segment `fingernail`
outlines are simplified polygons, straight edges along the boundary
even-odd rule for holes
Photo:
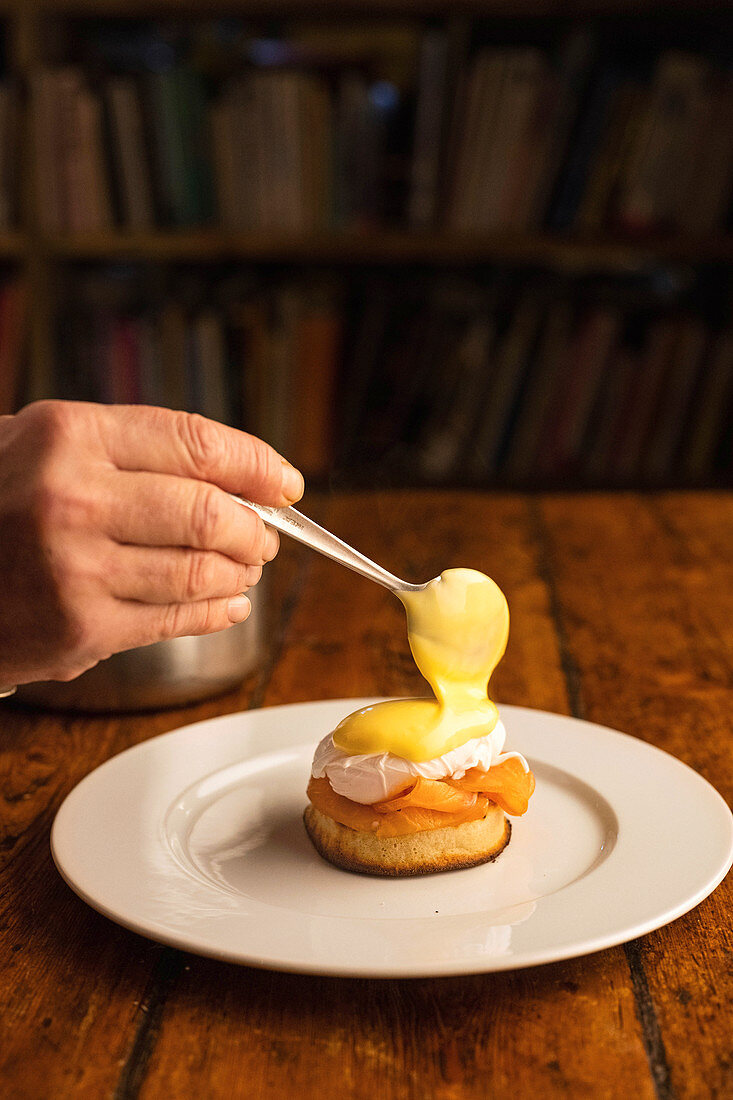
[[[285,497],[293,502],[299,500],[303,495],[305,486],[302,474],[285,459],[283,457],[282,462],[282,492]]]
[[[254,587],[259,581],[262,575],[262,566],[246,566],[244,574],[245,579],[242,591],[246,592],[248,588]]]
[[[271,528],[267,528],[265,541],[263,549],[263,555],[266,562],[272,561],[278,552],[280,544],[280,539],[278,533]]]
[[[251,610],[251,604],[249,599],[244,595],[238,595],[229,600],[227,609],[229,620],[233,623],[239,623],[244,621],[248,616]]]

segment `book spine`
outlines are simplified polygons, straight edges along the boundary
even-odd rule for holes
[[[576,126],[549,206],[547,221],[549,228],[559,231],[567,231],[574,225],[603,136],[606,130],[613,100],[618,86],[625,79],[625,75],[614,63],[601,66],[591,83],[587,99]]]
[[[674,211],[679,193],[687,190],[692,169],[689,151],[700,123],[708,74],[707,64],[699,59],[674,52],[662,54],[658,62],[650,91],[646,116],[630,161],[624,189],[620,197],[617,215],[620,226],[635,233],[669,229],[674,224]]]
[[[733,77],[729,74],[717,74],[708,89],[698,130],[687,153],[692,168],[687,187],[680,189],[675,213],[677,223],[684,232],[702,238],[724,228],[730,205],[733,186],[733,128],[730,123],[733,116]]]
[[[416,227],[427,227],[434,223],[437,215],[439,190],[439,179],[445,107],[448,53],[448,34],[441,30],[428,30],[422,39],[417,97],[417,105],[411,166],[410,190],[407,209],[408,223]]]
[[[629,392],[619,424],[619,432],[612,446],[610,458],[613,479],[623,484],[629,483],[642,475],[645,449],[658,406],[665,373],[673,353],[677,337],[677,324],[666,318],[651,323],[647,331],[644,350],[640,358],[638,373]]]
[[[569,301],[560,299],[551,303],[544,321],[533,368],[523,394],[510,444],[505,459],[504,472],[510,480],[528,483],[537,475],[549,439],[553,420],[556,395],[562,390],[561,381],[568,359],[574,316],[574,311]]]
[[[46,68],[37,68],[30,76],[31,130],[33,153],[36,215],[41,228],[49,233],[60,232],[65,226],[65,216],[61,185],[62,171],[62,148],[60,142],[59,102],[56,73]]]
[[[231,411],[228,391],[227,368],[227,354],[221,317],[212,310],[205,310],[198,314],[194,321],[193,327],[194,339],[197,345],[197,360],[199,372],[198,389],[200,395],[199,408],[203,415],[221,423],[231,423]]]
[[[148,74],[147,87],[149,95],[149,111],[153,150],[155,157],[155,179],[158,195],[158,203],[163,224],[167,226],[180,226],[185,224],[188,200],[186,192],[187,184],[185,155],[181,138],[176,92],[176,77],[174,69],[162,72]]]
[[[454,189],[448,213],[449,226],[461,232],[477,228],[480,206],[496,133],[496,121],[506,66],[506,52],[499,50],[488,50],[476,57],[467,90],[465,118],[462,122],[462,138],[458,149]]]
[[[519,398],[525,376],[531,365],[532,355],[539,333],[544,307],[540,294],[531,287],[521,295],[512,313],[509,325],[497,349],[495,368],[484,396],[482,418],[476,432],[476,460],[472,471],[481,479],[494,478],[497,473],[508,443],[511,419]]]
[[[231,89],[232,100],[233,148],[234,156],[236,205],[234,228],[242,230],[261,229],[265,223],[265,208],[263,204],[266,188],[264,187],[266,170],[259,118],[259,100],[256,75],[250,74],[239,78]]]
[[[150,175],[146,154],[142,108],[137,86],[132,78],[115,78],[109,81],[106,91],[112,148],[112,160],[117,169],[117,180],[122,222],[128,228],[135,231],[145,231],[151,229],[155,223]]]
[[[492,154],[486,167],[481,187],[478,223],[481,228],[491,231],[511,229],[515,216],[515,207],[521,201],[521,190],[534,182],[527,178],[531,170],[529,164],[536,152],[536,137],[533,133],[533,125],[545,87],[546,74],[543,56],[536,50],[519,50],[510,53],[498,111],[492,145]]]
[[[325,477],[334,461],[334,430],[336,389],[340,357],[342,323],[338,307],[331,294],[320,292],[319,300],[306,302],[298,319],[295,340],[295,359],[293,383],[293,407],[297,412],[297,428],[293,430],[289,454],[290,460],[302,470],[306,477],[317,479]]]
[[[541,158],[536,181],[527,216],[527,225],[536,228],[545,224],[551,199],[556,187],[562,167],[568,156],[571,135],[575,127],[586,91],[597,48],[597,38],[594,32],[586,27],[573,33],[563,42],[556,63],[555,79],[550,82],[548,109],[550,113],[545,136],[541,144]]]
[[[81,224],[71,226],[83,230],[109,229],[112,223],[111,195],[104,158],[102,108],[101,99],[82,85],[76,92],[75,101],[76,124],[79,137],[79,174],[84,182],[86,201],[82,206]]]
[[[5,284],[0,291],[0,415],[12,414],[16,411],[21,397],[21,372],[25,347],[26,325],[26,286],[21,280],[15,280]]]
[[[686,427],[690,419],[690,404],[693,392],[702,367],[708,339],[707,327],[698,317],[680,319],[677,339],[663,384],[658,411],[651,429],[644,456],[643,469],[645,480],[651,483],[660,483],[672,475],[674,464]]]
[[[726,421],[733,403],[733,329],[727,329],[716,336],[706,359],[695,395],[695,415],[688,425],[681,444],[680,472],[684,478],[694,483],[699,483],[711,478],[715,472],[716,453],[720,444]]]
[[[161,373],[166,400],[165,404],[174,409],[191,411],[190,407],[186,371],[186,318],[182,307],[174,301],[168,301],[161,312],[159,321],[160,343]]]
[[[8,229],[13,221],[12,208],[12,187],[9,175],[10,164],[13,158],[11,135],[13,129],[12,120],[11,90],[5,82],[0,87],[0,229]]]

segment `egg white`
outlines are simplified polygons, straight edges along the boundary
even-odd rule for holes
[[[521,761],[525,771],[529,770],[526,760],[519,752],[502,753],[507,731],[499,719],[490,734],[467,741],[461,746],[431,760],[414,762],[389,752],[349,755],[334,745],[331,732],[316,747],[311,774],[316,778],[327,777],[333,790],[354,802],[368,805],[387,799],[404,787],[411,776],[439,780],[448,777],[461,779],[470,768],[477,767],[487,772],[491,766],[513,757]]]

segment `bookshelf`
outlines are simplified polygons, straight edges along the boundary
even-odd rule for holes
[[[39,70],[73,65],[89,78],[96,95],[104,64],[79,52],[78,42],[89,30],[98,36],[108,26],[173,22],[201,27],[213,20],[243,21],[250,32],[277,38],[291,24],[359,26],[361,20],[418,27],[417,43],[428,29],[449,27],[451,36],[466,43],[461,72],[453,74],[455,96],[482,51],[495,58],[499,49],[545,51],[578,28],[592,27],[598,32],[599,52],[613,51],[629,32],[637,50],[653,56],[650,40],[661,26],[661,39],[672,51],[684,48],[689,26],[693,53],[722,50],[725,35],[715,35],[715,28],[730,29],[733,3],[681,0],[661,6],[653,0],[578,0],[571,4],[548,0],[320,0],[133,0],[0,0],[7,74],[20,87],[21,119],[18,224],[0,231],[0,263],[6,272],[21,276],[27,289],[27,358],[17,389],[27,400],[53,392],[59,365],[59,324],[65,313],[69,279],[119,268],[162,271],[160,281],[175,284],[178,271],[191,272],[203,283],[245,272],[251,282],[261,272],[270,292],[274,280],[327,279],[369,289],[382,277],[394,288],[400,279],[453,278],[492,282],[505,270],[511,278],[575,280],[582,301],[587,283],[618,279],[652,281],[669,266],[672,278],[686,284],[700,272],[710,272],[709,279],[730,283],[733,245],[727,217],[712,232],[692,233],[679,226],[646,226],[641,234],[616,225],[554,227],[530,222],[520,228],[487,228],[442,216],[409,226],[392,212],[363,226],[319,224],[314,228],[255,227],[246,230],[199,224],[152,225],[144,229],[124,228],[114,216],[105,227],[69,231],[68,225],[49,225],[38,198],[48,172],[41,172],[33,132],[32,90]],[[729,468],[692,472],[685,474],[625,475],[618,484],[715,483],[730,473]],[[496,485],[534,484],[530,473],[515,477],[498,469],[462,478],[459,472],[435,474],[435,481]],[[572,466],[536,478],[537,484],[580,485],[583,480]],[[431,472],[410,473],[410,462],[401,460],[388,476],[431,483]],[[244,405],[255,391],[257,402],[272,405],[272,395],[263,395],[263,380],[245,386]],[[358,289],[344,315],[343,330],[361,332],[354,312]],[[353,473],[368,480],[378,463]],[[342,370],[344,385],[354,374],[353,364]],[[322,457],[316,475],[325,478],[328,469]],[[590,484],[614,484],[601,473]],[[229,76],[217,74],[217,95]],[[662,313],[674,306],[662,295]],[[349,469],[336,474],[348,483]],[[298,62],[306,70],[314,62]]]

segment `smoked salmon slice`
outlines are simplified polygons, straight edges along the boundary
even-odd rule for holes
[[[337,822],[359,831],[371,833],[381,837],[408,835],[425,830],[458,825],[473,820],[481,820],[488,812],[489,800],[484,796],[477,793],[471,806],[455,812],[446,812],[414,806],[380,813],[374,807],[356,803],[334,792],[327,778],[312,778],[308,786],[308,797],[316,809]]]
[[[374,809],[381,814],[412,807],[436,810],[450,813],[472,808],[476,801],[476,792],[471,790],[463,790],[446,782],[418,777],[408,787],[389,799],[374,804]]]
[[[486,795],[490,800],[498,804],[505,812],[514,816],[520,816],[526,812],[529,800],[535,788],[535,778],[531,771],[525,771],[521,761],[515,757],[511,757],[485,771],[477,768],[470,769],[461,780],[447,780],[464,791],[472,791]]]
[[[339,823],[360,831],[372,833],[383,837],[405,835],[425,830],[457,825],[484,818],[492,801],[507,813],[517,817],[524,814],[536,785],[532,771],[525,772],[520,760],[512,757],[491,768],[488,772],[475,768],[469,770],[462,779],[431,780],[418,777],[405,788],[389,799],[369,806],[354,802],[335,792],[326,778],[310,778],[307,795],[317,809]]]

